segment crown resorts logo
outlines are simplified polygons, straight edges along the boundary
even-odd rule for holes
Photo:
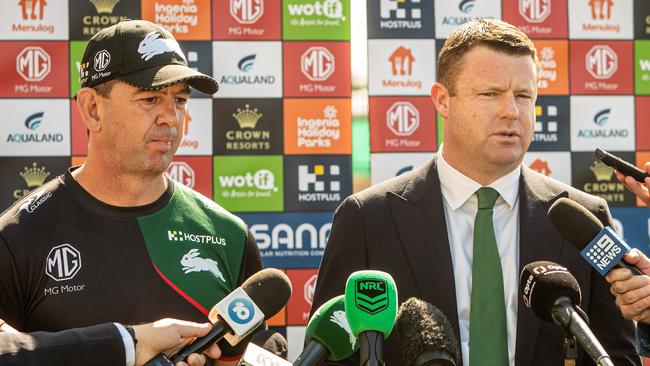
[[[588,193],[598,196],[610,202],[623,202],[625,199],[625,189],[624,184],[614,180],[614,169],[608,166],[599,160],[594,160],[589,169],[593,174],[596,181],[588,182],[583,186],[583,190]]]
[[[550,105],[546,106],[546,113],[544,113],[544,107],[540,105],[535,105],[535,118],[536,116],[533,141],[538,142],[558,142],[558,123],[556,119],[558,116],[558,109],[556,105]]]
[[[95,8],[98,14],[110,14],[113,12],[115,5],[121,0],[89,0],[90,2]]]
[[[27,186],[27,188],[17,189],[13,191],[13,198],[16,200],[20,199],[28,194],[32,190],[42,185],[50,174],[47,170],[45,166],[39,167],[35,161],[31,167],[24,167],[23,171],[19,173],[22,178]]]
[[[322,110],[323,118],[306,118],[298,116],[296,120],[297,132],[297,146],[304,148],[327,148],[333,146],[334,143],[340,139],[341,131],[341,121],[337,118],[338,110],[334,105],[328,105]]]
[[[544,21],[550,15],[551,11],[551,0],[518,0],[519,9],[519,14],[527,21],[531,23],[539,23]]]
[[[104,28],[114,25],[122,21],[127,21],[129,17],[121,15],[113,15],[114,8],[121,0],[88,0],[95,8],[97,15],[86,15],[82,16],[83,29],[82,27],[83,35],[88,37],[92,36]]]
[[[167,175],[174,180],[190,188],[195,188],[195,172],[190,165],[183,161],[172,161],[166,171]]]
[[[379,25],[381,29],[422,29],[422,22],[421,5],[420,0],[380,0],[380,17],[381,19]]]
[[[237,108],[236,112],[232,114],[240,129],[230,130],[226,131],[226,149],[236,151],[264,151],[271,149],[271,134],[270,130],[265,130],[255,129],[259,121],[263,116],[263,113],[259,112],[258,108],[251,108],[250,104],[245,104],[244,108]]]

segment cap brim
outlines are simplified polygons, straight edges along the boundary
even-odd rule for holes
[[[172,64],[159,67],[150,68],[127,74],[118,76],[117,79],[141,89],[150,90],[161,89],[176,83],[184,81],[194,88],[206,94],[213,94],[217,92],[218,88],[218,84],[216,80],[209,76],[183,65]]]

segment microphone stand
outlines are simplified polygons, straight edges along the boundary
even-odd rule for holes
[[[577,357],[577,345],[575,336],[566,333],[565,330],[563,341],[563,352],[565,356],[564,359],[564,366],[575,366]]]

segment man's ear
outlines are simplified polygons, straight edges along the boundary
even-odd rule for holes
[[[432,100],[433,100],[436,110],[446,121],[449,111],[449,101],[450,95],[448,89],[442,84],[436,81],[432,86],[430,91]]]
[[[93,88],[84,87],[78,92],[76,100],[81,117],[89,132],[99,132],[101,129],[101,119],[103,108],[103,100]]]

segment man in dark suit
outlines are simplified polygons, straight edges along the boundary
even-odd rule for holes
[[[196,337],[205,336],[211,328],[209,323],[201,324],[173,319],[164,319],[156,322],[130,327],[115,323],[110,323],[80,328],[76,328],[54,333],[48,332],[19,333],[15,331],[9,332],[0,332],[0,364],[5,366],[18,365],[86,365],[101,366],[130,365],[141,366],[161,352],[172,356]],[[204,365],[206,361],[205,355],[193,354],[188,359],[189,365],[194,366]],[[216,343],[203,352],[217,360],[222,354]],[[184,361],[176,366],[188,366]]]
[[[524,33],[503,21],[483,19],[461,25],[447,40],[439,55],[438,80],[432,87],[431,94],[437,110],[444,120],[444,143],[434,158],[422,167],[349,197],[338,208],[321,265],[312,310],[332,297],[343,293],[347,277],[355,270],[374,269],[390,273],[396,281],[400,303],[413,296],[438,306],[450,321],[459,340],[464,365],[546,366],[563,364],[562,331],[558,326],[540,321],[518,298],[518,278],[522,267],[532,261],[549,260],[567,266],[579,281],[583,294],[582,305],[591,318],[591,327],[616,365],[641,365],[640,359],[634,348],[634,325],[621,316],[604,280],[581,259],[577,250],[556,233],[545,214],[555,198],[566,196],[584,205],[605,224],[612,223],[606,201],[539,174],[521,165],[533,135],[535,101],[537,96],[537,60],[535,47]],[[385,344],[386,365],[406,365],[394,331]],[[593,365],[581,350],[576,365]]]

